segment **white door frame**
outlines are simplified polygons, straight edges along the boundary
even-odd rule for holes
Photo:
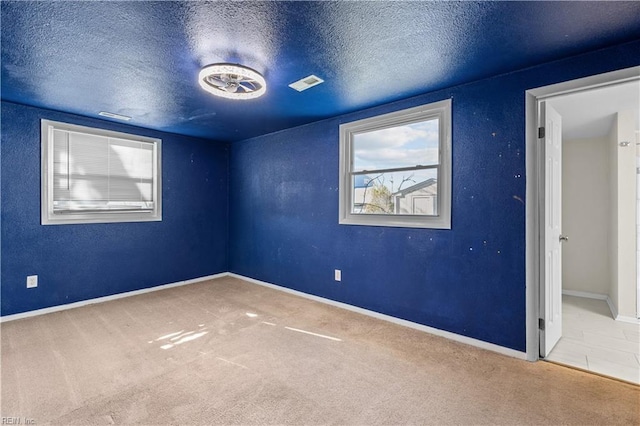
[[[582,91],[637,79],[640,74],[640,66],[621,70],[527,90],[525,94],[525,115],[526,125],[525,129],[526,167],[526,228],[525,232],[526,244],[526,354],[528,361],[535,361],[539,359],[539,340],[540,336],[538,325],[540,304],[539,300],[541,281],[539,270],[540,266],[541,244],[544,240],[544,228],[541,224],[542,217],[539,210],[544,194],[544,176],[540,172],[538,132],[538,101],[574,92]]]

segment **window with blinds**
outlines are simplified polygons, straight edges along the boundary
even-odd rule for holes
[[[43,179],[42,196],[42,224],[150,221],[161,220],[160,148],[162,140],[56,122],[42,119],[42,175]]]

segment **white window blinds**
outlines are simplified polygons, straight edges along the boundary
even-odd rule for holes
[[[54,211],[129,210],[153,210],[153,143],[140,142],[55,129],[54,134],[54,142],[53,203]]]
[[[161,143],[160,139],[46,120],[41,120],[42,152],[42,185],[41,189],[42,223],[46,225],[52,224],[162,221]]]

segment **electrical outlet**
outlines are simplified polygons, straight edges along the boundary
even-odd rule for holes
[[[38,286],[38,276],[36,275],[32,275],[27,277],[27,288],[34,288]]]
[[[341,270],[337,269],[334,271],[334,275],[335,281],[341,281]]]

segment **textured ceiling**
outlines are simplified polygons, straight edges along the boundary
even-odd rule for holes
[[[231,142],[431,91],[640,38],[640,2],[194,2],[1,2],[2,81],[1,96],[3,100],[96,117],[100,110],[132,116],[132,125]],[[199,88],[197,77],[200,67],[217,62],[240,63],[262,72],[269,83],[266,96],[243,102],[214,97]],[[287,85],[312,73],[327,81],[300,94]]]

